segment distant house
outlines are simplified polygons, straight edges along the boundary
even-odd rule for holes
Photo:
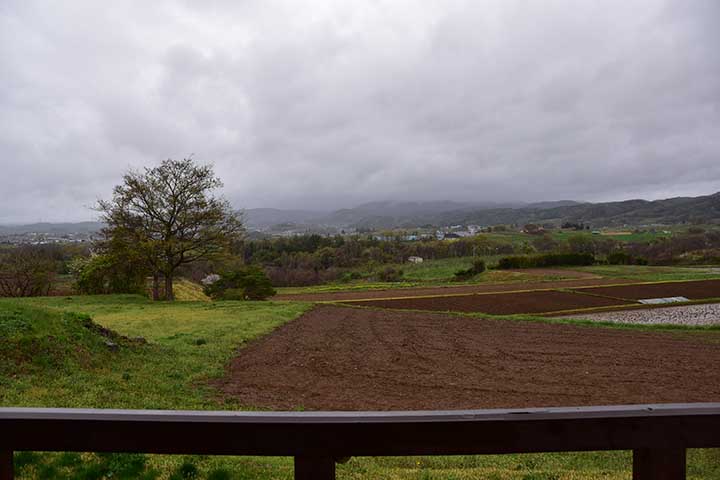
[[[444,239],[456,239],[461,238],[461,235],[459,235],[456,233],[451,232],[449,233],[444,234]]]
[[[408,257],[408,262],[417,264],[422,263],[423,263],[423,258],[418,256],[412,256]]]

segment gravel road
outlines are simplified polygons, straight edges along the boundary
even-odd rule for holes
[[[695,326],[700,325],[720,325],[720,303],[704,304],[636,310],[606,312],[587,314],[577,314],[557,318],[571,318],[598,321],[605,321],[623,323],[648,324],[671,324]]]

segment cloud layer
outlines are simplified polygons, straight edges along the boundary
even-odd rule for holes
[[[484,2],[452,0],[424,1],[271,1],[46,2],[5,0],[0,11],[0,222],[89,219],[94,215],[86,207],[108,194],[125,170],[194,154],[199,161],[212,162],[225,184],[225,193],[238,207],[337,208],[376,199],[522,201],[568,198],[585,200],[706,194],[720,189],[720,5],[716,0],[558,1],[501,0]]]

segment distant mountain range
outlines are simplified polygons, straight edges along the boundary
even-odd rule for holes
[[[386,229],[393,228],[408,228],[430,225],[439,227],[460,224],[494,225],[505,224],[547,223],[559,225],[564,222],[584,223],[597,227],[658,224],[675,224],[687,222],[720,223],[720,193],[697,197],[679,197],[656,201],[636,200],[597,203],[579,202],[567,200],[524,204],[489,204],[450,202],[371,202],[352,208],[326,212],[300,211],[268,209],[250,209],[245,211],[247,224],[250,228],[267,229],[280,224],[283,228],[296,227],[317,227]]]
[[[62,235],[72,233],[93,233],[101,230],[104,224],[97,222],[81,222],[71,223],[73,222],[57,223],[42,222],[40,223],[18,225],[0,225],[0,235],[16,235],[28,233],[38,233],[56,235]]]
[[[243,211],[244,222],[250,230],[271,231],[302,231],[306,230],[325,231],[365,228],[370,229],[409,228],[425,226],[475,225],[524,224],[530,223],[553,224],[558,225],[564,222],[585,223],[594,227],[631,226],[655,224],[675,224],[687,222],[720,223],[720,192],[711,195],[695,197],[679,197],[655,201],[637,200],[598,203],[578,202],[568,200],[525,204],[476,203],[443,201],[431,202],[412,202],[382,201],[366,203],[355,207],[328,212],[305,210],[288,210],[268,208],[247,209]],[[39,223],[27,225],[0,226],[0,235],[14,235],[30,232],[51,234],[90,233],[101,229],[103,224],[95,222],[75,223]]]

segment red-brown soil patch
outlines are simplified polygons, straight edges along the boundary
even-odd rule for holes
[[[699,281],[674,282],[608,287],[603,287],[583,289],[578,290],[582,292],[628,299],[641,299],[682,296],[691,299],[699,299],[720,297],[720,280],[703,280]]]
[[[575,280],[486,284],[434,287],[421,287],[358,291],[330,292],[307,294],[281,294],[272,298],[276,300],[313,301],[335,301],[369,299],[439,295],[486,293],[541,289],[564,288],[574,288],[601,285],[610,285],[626,283],[632,283],[634,280],[607,278],[591,278]]]
[[[627,305],[632,303],[609,298],[558,291],[532,291],[530,292],[453,296],[360,301],[353,302],[353,305],[370,306],[383,308],[467,312],[476,312],[500,315],[543,313],[558,311],[612,306]]]
[[[355,410],[460,409],[720,401],[720,357],[719,335],[709,331],[704,340],[679,336],[669,332],[645,332],[569,325],[481,319],[441,314],[345,308],[336,306],[321,306],[241,350],[229,367],[226,377],[216,383],[223,393],[244,405],[274,409]]]
[[[534,268],[530,269],[509,269],[505,271],[542,276],[555,276],[574,279],[598,279],[602,278],[601,276],[593,273],[559,268]]]

